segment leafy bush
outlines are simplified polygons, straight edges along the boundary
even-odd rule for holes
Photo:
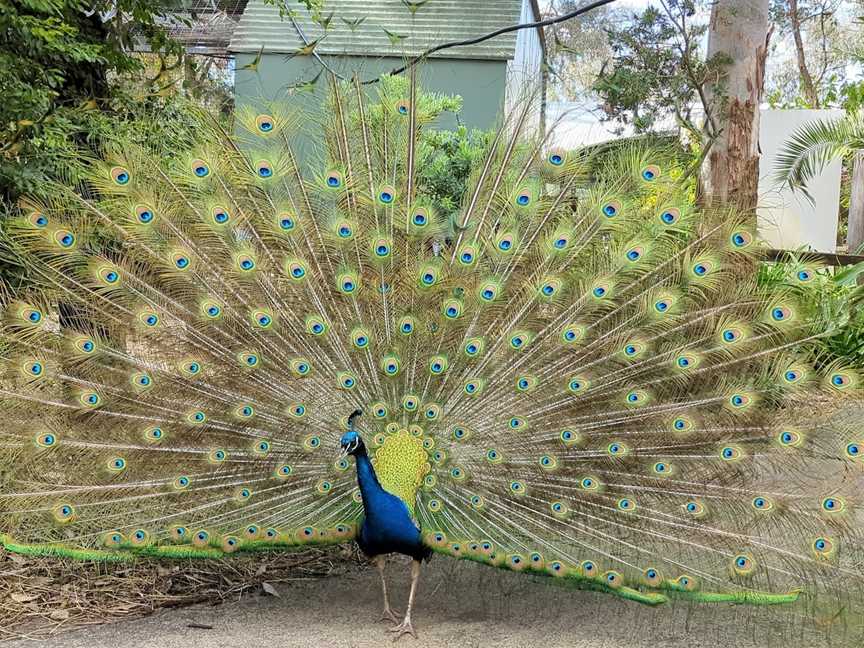
[[[818,321],[825,334],[808,345],[814,361],[820,367],[837,361],[864,369],[864,286],[857,285],[858,277],[864,273],[864,263],[839,269],[827,269],[817,272],[813,282],[800,289],[802,304]],[[786,283],[793,263],[782,262],[761,264],[759,282],[763,285],[778,285]]]
[[[419,182],[424,194],[431,197],[440,213],[451,222],[459,209],[466,189],[471,169],[484,154],[492,133],[459,126],[455,131],[443,130],[430,130],[424,132],[420,142],[418,158],[419,164]]]

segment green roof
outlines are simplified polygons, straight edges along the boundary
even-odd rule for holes
[[[315,50],[320,54],[378,57],[391,56],[415,56],[430,47],[443,42],[472,38],[519,22],[523,0],[428,0],[412,14],[404,0],[327,0],[323,13],[325,17],[333,12],[329,30]],[[280,19],[278,8],[258,0],[250,0],[229,45],[230,52],[290,53],[303,46],[304,42],[290,18]],[[448,49],[435,55],[441,58],[459,58],[504,60],[513,58],[516,46],[516,33],[512,32],[471,46]],[[312,21],[307,11],[297,2],[298,9],[295,21],[309,42],[324,36],[324,28]],[[393,43],[387,32],[405,37]],[[352,30],[348,23],[361,19],[361,23]]]

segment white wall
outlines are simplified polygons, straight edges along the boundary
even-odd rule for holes
[[[533,101],[536,107],[531,125],[539,128],[540,112],[540,99],[543,52],[539,35],[536,29],[522,29],[517,32],[517,37],[514,58],[507,63],[507,80],[505,94],[505,115],[511,115],[520,103],[527,100]],[[530,0],[523,0],[519,23],[523,24],[540,20],[535,16]]]
[[[837,118],[844,114],[839,110],[777,110],[765,109],[761,111],[760,144],[761,154],[760,165],[758,224],[760,236],[773,248],[794,250],[802,247],[819,252],[836,252],[841,164],[839,160],[833,162],[818,176],[808,184],[808,190],[814,200],[813,204],[801,193],[780,188],[774,177],[777,154],[784,143],[797,128],[809,121],[819,118]]]

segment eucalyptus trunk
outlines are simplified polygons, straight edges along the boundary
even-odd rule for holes
[[[709,60],[715,57],[724,62],[722,76],[708,83],[706,89],[708,105],[712,107],[712,119],[717,132],[709,152],[702,170],[700,199],[704,205],[732,204],[745,211],[755,210],[758,197],[759,157],[759,108],[762,98],[769,33],[769,0],[719,0],[712,6],[707,55]]]

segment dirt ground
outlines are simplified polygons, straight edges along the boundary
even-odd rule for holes
[[[817,635],[801,630],[789,608],[757,609],[739,606],[664,606],[652,608],[600,594],[567,590],[548,585],[550,580],[497,570],[463,561],[436,558],[424,568],[413,619],[420,640],[404,637],[396,644],[410,648],[433,646],[540,648],[760,648],[771,646],[794,648],[863,646],[864,637],[853,638],[835,629]],[[54,648],[169,648],[347,647],[355,648],[393,645],[385,623],[378,623],[381,601],[377,571],[371,569],[356,569],[337,577],[277,584],[277,596],[251,595],[217,606],[197,606],[159,611],[151,617],[63,632],[62,626],[51,640],[6,642],[3,646],[50,646]],[[394,607],[401,607],[407,595],[409,564],[396,560],[387,566]]]

